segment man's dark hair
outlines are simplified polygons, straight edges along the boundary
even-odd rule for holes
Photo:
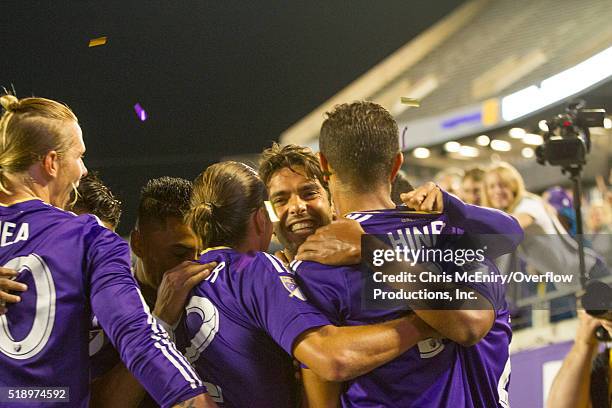
[[[482,182],[484,179],[486,173],[485,170],[480,167],[475,167],[469,169],[465,171],[463,178],[463,180],[470,179],[476,182]]]
[[[356,191],[364,191],[370,189],[374,185],[387,181],[393,166],[393,159],[400,151],[398,126],[389,112],[380,105],[366,101],[360,101],[349,104],[342,104],[335,107],[327,116],[321,127],[319,142],[320,151],[324,155],[339,179],[348,184]]]
[[[168,217],[176,217],[183,219],[185,215],[189,210],[192,191],[192,183],[188,180],[180,178],[170,177],[163,177],[149,180],[146,185],[142,188],[138,209],[138,224],[154,222],[163,223]]]
[[[301,167],[305,173],[305,177],[318,180],[328,193],[328,197],[330,197],[328,188],[328,184],[324,179],[322,171],[317,157],[310,148],[292,144],[282,147],[277,143],[273,143],[273,145],[263,151],[259,163],[259,176],[267,187],[274,173],[284,168],[288,168],[293,171],[301,174],[295,167]]]
[[[77,199],[71,209],[73,212],[81,214],[86,213],[95,215],[102,221],[108,223],[114,230],[117,226],[122,212],[122,203],[116,199],[111,191],[102,181],[96,172],[91,172],[80,180]]]

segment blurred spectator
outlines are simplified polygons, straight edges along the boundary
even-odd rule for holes
[[[485,177],[485,189],[487,203],[492,207],[509,213],[515,217],[525,232],[525,237],[519,248],[517,258],[508,263],[508,268],[516,268],[520,259],[525,262],[528,268],[532,268],[541,273],[551,271],[558,274],[573,274],[573,285],[578,289],[579,279],[579,269],[578,244],[567,232],[558,219],[552,208],[548,207],[540,197],[526,191],[523,178],[517,170],[508,163],[500,162],[487,170]],[[591,249],[585,247],[585,257],[586,271],[593,279],[608,274],[603,263]],[[551,305],[553,320],[559,320],[554,317],[557,312],[560,318],[570,317],[575,309],[573,296],[551,300]],[[505,269],[500,265],[500,270],[505,271],[526,269]],[[547,291],[555,288],[554,284],[548,284]],[[522,288],[515,292],[519,294],[525,292]]]
[[[612,265],[612,212],[610,205],[607,201],[594,201],[591,204],[587,212],[587,229],[591,235],[589,236],[591,243],[591,247],[599,254],[605,257],[608,268]]]
[[[523,179],[519,172],[508,163],[501,162],[488,169],[485,178],[485,191],[488,204],[492,207],[512,214],[519,222],[525,233],[525,239],[520,247],[525,261],[539,271],[551,271],[555,272],[568,271],[578,271],[577,243],[569,237],[567,231],[559,221],[552,208],[547,207],[540,197],[526,191]],[[586,255],[587,270],[595,265],[597,258],[595,254],[587,248]]]
[[[603,201],[593,201],[589,207],[588,212],[587,225],[589,233],[600,234],[608,234],[612,233],[612,212],[609,204]]]
[[[555,222],[558,222],[557,218],[551,214],[546,208],[542,199],[536,195],[526,191],[523,178],[517,170],[509,164],[504,162],[499,162],[489,169],[485,177],[485,189],[487,202],[489,206],[504,211],[513,215],[517,219],[524,230],[533,233],[556,234],[557,231],[566,232],[564,228],[560,225],[555,226]]]
[[[576,218],[573,206],[573,201],[569,194],[561,186],[556,186],[548,189],[543,193],[543,198],[556,212],[558,219],[571,236],[576,236]]]
[[[599,343],[594,334],[596,329],[601,325],[612,335],[612,322],[605,320],[596,319],[581,311],[579,315],[579,325],[574,344],[565,359],[553,382],[548,396],[547,407],[552,408],[610,408],[611,397],[609,384],[612,377],[610,363],[610,348],[597,355]]]
[[[466,203],[481,206],[485,204],[483,202],[484,198],[484,181],[485,171],[479,167],[475,167],[466,171],[463,177],[461,189],[462,191],[462,198]]]
[[[464,174],[464,170],[457,168],[452,167],[439,171],[434,177],[434,182],[441,188],[459,197],[462,197],[461,190],[461,185],[463,178]]]

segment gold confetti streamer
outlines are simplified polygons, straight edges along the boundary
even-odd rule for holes
[[[93,47],[98,46],[105,45],[107,41],[107,37],[105,36],[89,40],[89,47]]]
[[[279,222],[280,220],[277,215],[271,202],[266,200],[264,203],[265,207],[267,211],[271,222],[274,223]]]
[[[407,105],[410,107],[420,107],[420,100],[413,98],[403,97],[402,96],[400,100],[402,104]]]

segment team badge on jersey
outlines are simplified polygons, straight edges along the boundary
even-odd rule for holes
[[[435,356],[444,350],[445,347],[441,340],[432,338],[417,343],[421,358],[425,359],[434,357]]]
[[[307,301],[293,277],[287,276],[280,276],[281,281],[286,289],[290,292],[290,297],[295,297],[303,301]]]

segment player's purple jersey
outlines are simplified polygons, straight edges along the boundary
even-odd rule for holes
[[[17,280],[28,285],[28,291],[22,294],[21,303],[9,305],[7,315],[0,317],[0,387],[68,387],[70,403],[37,403],[43,407],[87,407],[89,397],[89,370],[88,339],[92,313],[96,316],[101,326],[119,352],[125,364],[162,406],[168,406],[202,393],[205,389],[194,370],[168,339],[167,333],[155,322],[144,303],[130,270],[128,245],[124,240],[98,223],[95,217],[88,215],[77,216],[37,200],[31,200],[8,206],[0,206],[0,265],[19,271]],[[24,407],[23,402],[8,403],[3,401],[2,407]],[[30,401],[27,406],[38,406]]]
[[[342,397],[343,407],[507,407],[507,389],[510,372],[509,345],[511,338],[510,318],[505,302],[503,284],[465,284],[491,301],[496,314],[494,325],[490,331],[482,340],[472,347],[463,347],[449,340],[425,340],[399,357],[365,375],[348,382]],[[362,303],[364,279],[358,268],[325,266],[317,263],[294,261],[291,265],[297,272],[299,283],[311,303],[319,308],[337,325],[359,325],[389,320],[402,315],[400,310],[375,310],[365,308]],[[396,209],[348,213],[347,217],[358,221],[368,234],[391,235],[396,245],[420,245],[438,247],[447,244],[444,237],[436,234],[459,233],[468,226],[452,222],[452,215],[411,212],[400,207]],[[522,237],[518,224],[511,218],[500,212],[489,212],[479,207],[468,206],[461,210],[485,212],[474,217],[489,216],[491,222],[508,227],[507,233]],[[508,251],[514,249],[518,243],[510,238]],[[483,233],[499,232],[481,225]]]
[[[297,390],[291,356],[294,342],[298,336],[309,329],[330,324],[329,320],[307,302],[294,280],[294,275],[284,267],[281,261],[269,254],[258,252],[244,254],[229,248],[215,248],[207,251],[200,258],[200,263],[217,262],[218,266],[212,272],[210,276],[193,290],[186,308],[186,317],[183,324],[186,328],[189,345],[184,353],[193,363],[205,382],[210,394],[222,407],[296,407]]]

